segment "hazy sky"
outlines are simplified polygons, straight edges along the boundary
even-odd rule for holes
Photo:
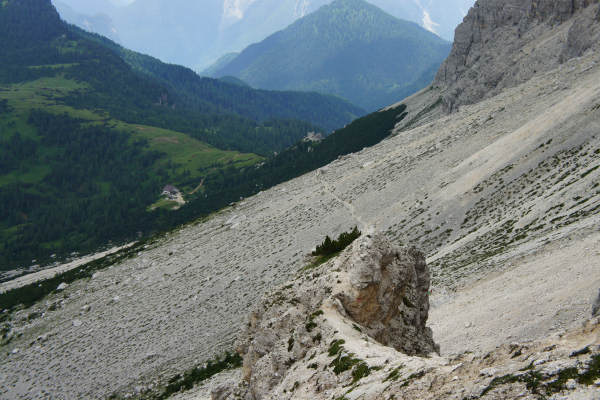
[[[51,0],[56,3],[64,3],[77,13],[70,22],[112,38],[130,49],[155,56],[164,61],[183,65],[199,70],[206,68],[226,53],[240,51],[251,43],[258,42],[278,30],[283,29],[297,18],[334,0]],[[412,21],[448,40],[452,40],[455,27],[462,19],[475,0],[366,0],[395,16]],[[111,18],[107,21],[88,17],[104,13]]]

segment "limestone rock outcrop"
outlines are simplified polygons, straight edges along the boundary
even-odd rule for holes
[[[443,103],[446,111],[453,111],[460,105],[475,103],[485,98],[492,97],[506,88],[517,85],[529,79],[536,74],[545,72],[555,68],[569,59],[580,56],[590,49],[597,50],[600,42],[600,4],[593,0],[478,0],[460,25],[456,29],[454,45],[450,55],[437,73],[434,85],[443,89]]]
[[[290,369],[296,362],[314,357],[318,354],[338,355],[338,360],[347,367],[331,364],[324,371],[316,387],[337,387],[350,374],[356,373],[353,367],[363,363],[359,349],[342,349],[341,345],[353,341],[343,330],[358,333],[372,342],[391,347],[404,354],[425,356],[437,351],[430,329],[426,327],[429,305],[429,271],[422,254],[414,249],[400,249],[395,247],[381,234],[365,235],[357,240],[337,258],[313,270],[306,271],[295,280],[264,299],[258,310],[252,313],[245,333],[239,342],[238,351],[244,355],[243,376],[248,386],[243,398],[255,400],[272,397]]]
[[[401,249],[393,247],[383,236],[377,236],[375,240],[369,239],[358,244],[346,262],[348,285],[346,290],[336,295],[351,319],[365,328],[368,335],[384,345],[390,346],[406,354],[412,355],[432,352],[434,348],[431,331],[426,327],[429,309],[429,300],[430,274],[422,253],[414,249]]]
[[[265,298],[259,308],[251,314],[246,331],[240,339],[238,351],[244,355],[242,379],[237,385],[216,387],[212,392],[212,400],[305,400],[354,399],[377,400],[402,399],[406,400],[469,399],[497,400],[516,399],[532,400],[541,398],[595,400],[600,390],[600,321],[597,317],[574,329],[556,333],[541,341],[514,342],[500,346],[484,355],[467,352],[446,359],[436,354],[431,332],[425,325],[428,313],[429,271],[421,253],[413,249],[398,249],[381,235],[361,237],[337,258],[315,269],[306,270],[297,278]]]

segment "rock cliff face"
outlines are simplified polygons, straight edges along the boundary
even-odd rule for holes
[[[548,71],[569,59],[580,56],[590,49],[597,50],[600,42],[600,5],[594,0],[478,0],[460,26],[456,29],[455,40],[451,54],[441,67],[433,84],[442,88],[445,111],[452,111],[461,105],[474,103],[484,98],[492,97],[505,88],[514,86],[527,80],[537,73]]]
[[[430,329],[426,327],[429,307],[428,297],[430,278],[423,254],[413,249],[400,249],[395,247],[382,235],[367,235],[359,239],[340,256],[316,269],[306,271],[290,283],[266,297],[250,318],[247,330],[242,336],[238,346],[239,350],[244,356],[243,376],[247,386],[242,397],[254,400],[270,398],[283,390],[282,382],[296,363],[314,361],[319,365],[320,356],[339,356],[331,363],[320,362],[319,370],[324,368],[320,381],[314,385],[323,389],[340,386],[347,377],[357,373],[362,368],[368,368],[357,351],[347,352],[342,345],[352,341],[343,331],[359,332],[368,342],[389,346],[407,355],[427,355],[437,351]]]

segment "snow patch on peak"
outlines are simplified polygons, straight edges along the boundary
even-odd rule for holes
[[[433,21],[428,10],[432,5],[432,1],[426,2],[425,7],[420,0],[413,0],[413,4],[422,12],[421,26],[427,30],[435,34],[439,34],[436,28],[441,26],[440,24]]]
[[[245,12],[250,5],[257,0],[224,0],[223,13],[223,17],[228,19],[230,18],[239,20],[243,19]]]
[[[423,11],[422,24],[424,28],[431,32],[435,34],[439,34],[438,33],[435,28],[440,26],[440,25],[432,20],[430,15],[428,11],[424,10]]]
[[[294,15],[295,18],[302,18],[306,15],[307,15],[310,4],[308,0],[296,0]]]

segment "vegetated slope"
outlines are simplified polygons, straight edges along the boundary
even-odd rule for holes
[[[41,390],[63,397],[102,397],[116,391],[126,394],[165,386],[170,379],[233,347],[238,334],[246,328],[248,312],[264,294],[306,270],[306,256],[328,235],[332,236],[358,225],[365,236],[374,230],[382,231],[392,243],[414,245],[424,251],[433,276],[429,324],[443,356],[439,372],[429,370],[438,359],[398,358],[376,343],[368,343],[373,352],[366,352],[364,336],[351,326],[342,332],[355,341],[357,351],[381,354],[391,362],[365,380],[362,389],[383,390],[389,386],[418,399],[434,380],[445,390],[471,389],[475,398],[539,398],[531,389],[545,388],[562,368],[581,367],[570,386],[580,389],[579,377],[588,367],[588,359],[597,352],[597,324],[590,331],[546,339],[555,333],[587,318],[600,284],[597,268],[600,263],[598,223],[600,164],[600,55],[593,49],[475,104],[462,106],[450,114],[443,113],[443,90],[433,87],[403,101],[409,114],[395,129],[395,135],[374,146],[335,160],[326,166],[238,202],[204,220],[147,243],[103,265],[89,265],[89,279],[72,280],[66,289],[56,292],[60,277],[51,284],[48,295],[28,308],[2,314],[10,342],[2,347],[0,367],[9,397],[35,398]],[[557,39],[555,52],[568,45],[566,32],[578,18],[597,15],[600,4],[590,4],[560,25],[526,18],[520,35],[535,27],[544,29],[545,34],[531,36],[529,45],[538,48],[550,38]],[[327,354],[317,354],[320,370],[297,368],[298,373],[330,371]],[[298,302],[284,290],[272,296],[288,309]],[[353,380],[346,374],[331,389],[341,395],[353,387],[337,387]],[[302,398],[289,390],[311,378],[287,381],[285,396]],[[534,378],[527,384],[514,375]],[[311,269],[305,279],[319,279]],[[590,352],[577,352],[590,343]],[[404,367],[385,381],[402,363]],[[586,386],[595,395],[598,387]],[[537,380],[538,371],[548,374]],[[491,364],[496,370],[481,370]]]
[[[213,73],[216,77],[229,75],[236,76],[254,87],[283,90],[308,90],[337,95],[371,111],[390,104],[419,90],[431,82],[440,64],[449,52],[450,44],[414,23],[397,19],[362,0],[337,0],[332,3],[297,21],[285,29],[270,36],[262,42],[249,46],[230,62]]]
[[[0,10],[3,62],[0,68],[0,99],[2,105],[0,162],[3,168],[0,177],[1,237],[0,270],[47,260],[54,253],[63,256],[74,251],[89,251],[110,241],[119,241],[162,230],[215,210],[242,195],[227,186],[240,170],[256,164],[264,156],[283,149],[320,127],[297,119],[300,114],[325,121],[328,113],[340,124],[349,122],[359,110],[336,99],[315,94],[267,92],[200,77],[184,68],[162,64],[157,60],[128,51],[107,40],[63,23],[49,1],[4,1]],[[186,201],[200,200],[201,204],[174,219],[164,210],[148,211],[166,184],[175,184],[183,191]]]
[[[365,114],[364,110],[334,96],[302,92],[257,90],[238,82],[227,82],[227,80],[201,77],[191,70],[181,66],[166,64],[152,57],[128,50],[105,38],[79,31],[84,36],[112,49],[122,57],[124,61],[136,71],[148,76],[164,85],[177,95],[177,105],[205,112],[233,113],[262,122],[277,119],[294,119],[309,122],[324,130],[326,134],[345,125],[354,119]],[[260,146],[260,139],[254,141],[256,146]],[[280,151],[283,147],[279,144],[275,149]],[[284,136],[286,132],[278,132],[278,136]],[[295,142],[287,141],[286,146]]]

